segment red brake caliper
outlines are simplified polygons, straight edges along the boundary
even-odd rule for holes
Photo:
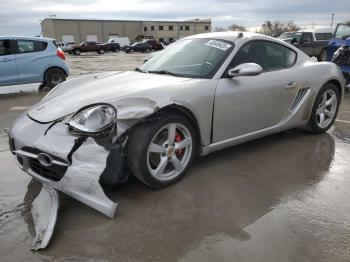
[[[177,142],[177,143],[182,141],[183,140],[181,136],[178,132],[176,132],[175,137],[175,142]],[[184,149],[180,149],[176,151],[176,154],[179,158],[183,153]]]

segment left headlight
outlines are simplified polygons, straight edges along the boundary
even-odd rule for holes
[[[81,109],[75,114],[73,116],[69,122],[69,125],[74,129],[81,132],[89,134],[94,134],[99,133],[108,129],[113,126],[116,122],[117,118],[117,114],[116,109],[112,106],[108,104],[100,104],[96,105],[92,105]]]

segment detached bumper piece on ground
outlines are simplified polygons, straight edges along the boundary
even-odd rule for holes
[[[111,165],[107,169],[108,157],[111,153],[113,157],[120,156],[117,151],[121,148],[116,145],[113,149],[109,150],[100,145],[92,138],[75,137],[69,134],[69,127],[66,123],[41,124],[31,120],[26,115],[21,117],[15,126],[11,129],[10,136],[10,145],[16,157],[18,165],[27,173],[44,184],[42,190],[32,204],[32,215],[35,226],[36,236],[31,249],[37,250],[45,248],[48,244],[54,231],[59,205],[59,201],[58,190],[83,203],[97,210],[110,218],[114,217],[116,210],[118,204],[110,200],[105,194],[101,186],[101,178],[107,176],[111,179],[109,172],[118,173],[115,169],[111,170]],[[28,127],[24,129],[15,128],[25,123]],[[118,163],[114,163],[113,168],[118,168]],[[20,138],[24,140],[13,139],[13,137]],[[16,148],[21,148],[21,150],[16,150]],[[103,142],[96,139],[99,143]]]

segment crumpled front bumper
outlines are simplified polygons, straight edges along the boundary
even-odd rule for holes
[[[100,183],[100,177],[108,172],[118,172],[118,170],[111,170],[111,167],[107,168],[109,155],[116,153],[92,137],[82,137],[70,135],[69,127],[65,121],[43,124],[31,119],[24,113],[16,122],[9,132],[11,150],[15,156],[18,164],[21,169],[43,184],[42,191],[33,202],[32,207],[32,214],[35,225],[36,235],[32,248],[36,250],[41,248],[45,248],[51,237],[57,216],[58,202],[58,195],[56,190],[60,191],[81,202],[91,207],[109,217],[113,219],[118,204],[112,201],[106,196]]]

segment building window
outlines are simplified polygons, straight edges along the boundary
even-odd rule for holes
[[[164,40],[163,38],[159,38],[159,42],[161,43],[165,41]]]
[[[173,30],[173,26],[168,26],[169,28],[169,30]]]
[[[185,30],[190,30],[190,27],[189,26],[185,26]]]
[[[160,31],[163,30],[163,26],[158,26],[158,28]]]
[[[151,26],[151,31],[154,31],[154,26]]]
[[[205,30],[208,31],[209,30],[209,26],[205,26]]]
[[[147,30],[147,27],[144,27],[144,32],[148,31]]]
[[[183,30],[183,26],[180,26],[180,30]]]

